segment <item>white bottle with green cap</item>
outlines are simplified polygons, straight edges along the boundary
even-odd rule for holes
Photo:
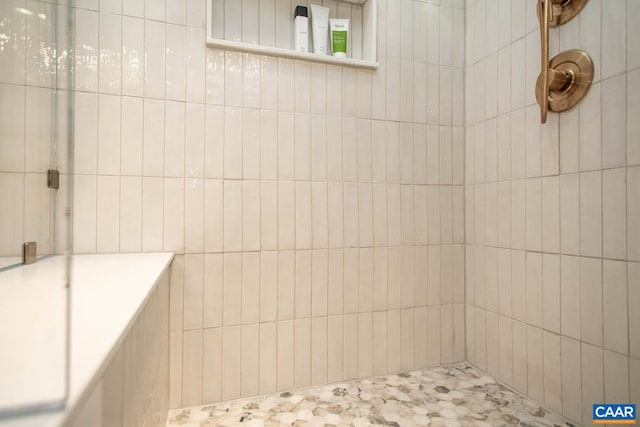
[[[340,57],[346,57],[347,53],[350,19],[330,19],[331,44],[333,56]]]

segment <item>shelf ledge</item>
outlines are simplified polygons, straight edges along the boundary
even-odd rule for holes
[[[236,51],[263,55],[296,59],[346,66],[357,68],[375,70],[379,67],[378,62],[369,61],[350,58],[342,58],[324,55],[309,53],[304,53],[282,48],[269,47],[260,45],[212,38],[207,38],[206,46],[217,48]]]

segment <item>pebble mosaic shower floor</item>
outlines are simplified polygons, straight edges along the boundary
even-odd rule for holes
[[[357,427],[374,426],[430,426],[434,427],[479,426],[573,426],[569,422],[546,410],[534,402],[503,386],[480,371],[466,364],[434,368],[341,383],[259,397],[171,411],[167,422],[168,427],[237,426],[246,425],[250,427],[291,426],[353,426]]]

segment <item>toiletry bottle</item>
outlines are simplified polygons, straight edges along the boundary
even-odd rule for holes
[[[300,52],[309,52],[308,45],[308,27],[309,29],[308,20],[308,11],[307,7],[303,6],[297,6],[295,10],[294,23],[294,50]]]

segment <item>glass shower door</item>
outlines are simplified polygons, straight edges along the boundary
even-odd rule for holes
[[[68,388],[69,273],[68,258],[71,196],[69,179],[70,167],[70,143],[72,135],[72,90],[73,26],[71,0],[48,1],[38,0],[1,0],[0,5],[0,339],[2,343],[0,354],[0,420],[10,416],[60,408],[65,404]],[[37,262],[24,266],[26,259]],[[26,244],[34,241],[36,246]]]

